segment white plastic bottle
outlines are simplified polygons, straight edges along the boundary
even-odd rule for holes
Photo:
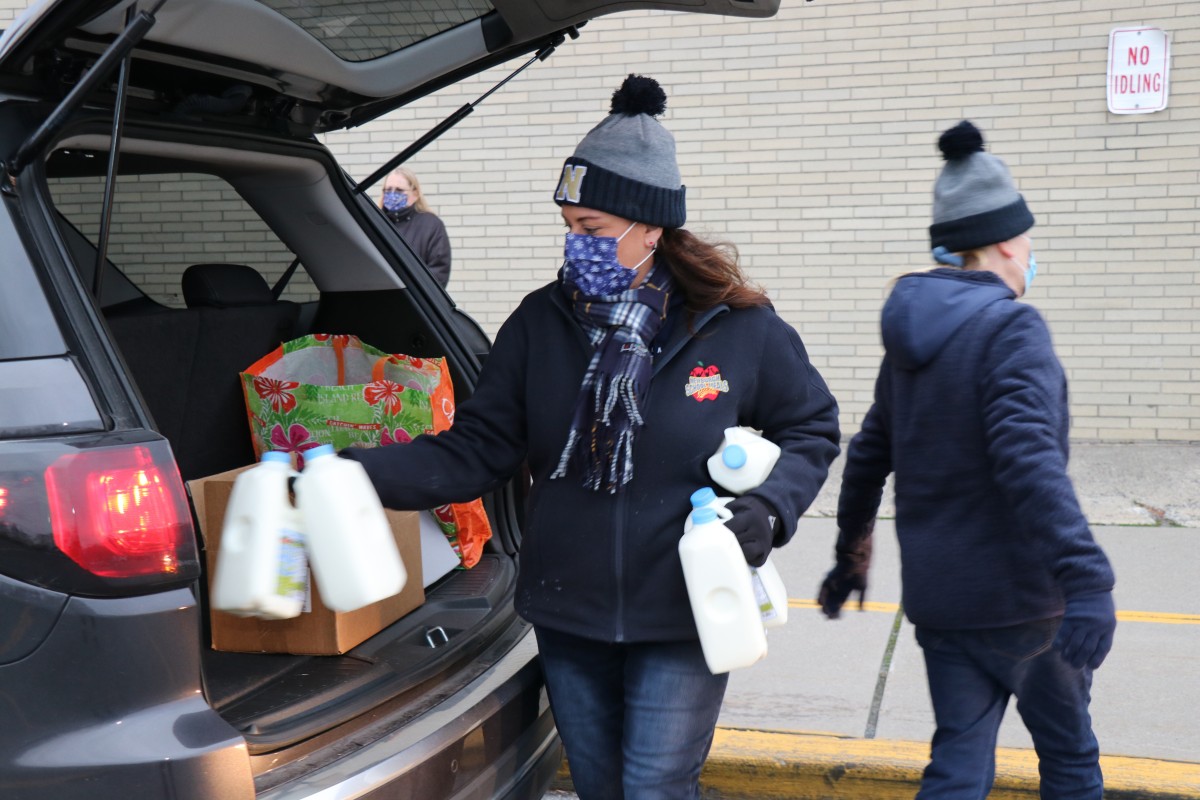
[[[213,583],[211,601],[214,608],[240,616],[255,616],[270,619],[284,619],[297,616],[302,610],[307,590],[308,578],[300,514],[289,498],[288,479],[295,475],[287,452],[266,452],[261,463],[242,473],[235,480],[224,519]]]
[[[678,547],[685,581],[706,664],[714,675],[751,665],[767,655],[767,642],[749,572],[740,547],[735,537],[718,518],[715,509],[703,508],[692,512],[693,527],[681,537]]]
[[[726,428],[721,447],[708,460],[707,464],[710,475],[724,489],[738,495],[745,493],[761,484],[768,476],[781,454],[780,447],[750,429],[742,427]]]
[[[330,609],[341,612],[352,611],[399,593],[405,585],[407,575],[382,505],[365,469],[358,462],[337,457],[331,445],[321,445],[306,452],[306,464],[295,485],[297,504],[303,516],[306,546],[310,564],[323,602]]]
[[[769,556],[761,567],[750,567],[764,627],[780,627],[787,623],[788,616],[788,601],[786,588],[779,573]]]
[[[761,567],[748,567],[752,577],[756,598],[759,604],[763,626],[768,627],[778,627],[786,624],[788,612],[788,600],[785,587],[776,567],[769,558]],[[684,533],[688,533],[694,525],[693,518],[696,509],[711,508],[716,512],[718,519],[724,522],[731,518],[732,514],[725,506],[735,498],[717,496],[712,487],[705,487],[693,493],[689,499],[694,509],[685,520]]]
[[[692,493],[690,500],[693,509],[685,520],[684,533],[688,533],[694,525],[693,517],[696,510],[703,508],[712,508],[720,520],[727,521],[732,517],[732,513],[725,506],[735,498],[717,496],[714,490],[710,487],[704,487]]]

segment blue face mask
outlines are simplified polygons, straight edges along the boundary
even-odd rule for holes
[[[617,259],[617,245],[634,226],[636,221],[619,237],[599,236],[569,233],[565,234],[564,255],[564,280],[574,283],[586,296],[599,297],[615,295],[628,290],[637,274],[637,269],[654,254],[649,254],[637,266],[630,268],[621,265]]]
[[[1031,285],[1037,273],[1037,265],[1035,257],[1031,250],[1028,260],[1028,265],[1024,273],[1025,293],[1028,293]]]
[[[396,190],[385,190],[383,194],[383,210],[391,212],[395,212],[403,210],[408,204],[408,195],[404,192]]]

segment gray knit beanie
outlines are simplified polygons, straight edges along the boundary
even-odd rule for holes
[[[1007,167],[1001,159],[984,151],[983,134],[971,123],[965,120],[941,134],[938,144],[946,163],[934,186],[932,223],[930,227],[931,247],[935,249],[941,247],[952,253],[965,252],[1012,239],[1030,229],[1036,221],[1015,186]]]
[[[582,139],[571,156],[566,159],[554,197],[557,205],[572,204],[601,211],[633,221],[666,228],[679,228],[686,222],[685,189],[681,182],[673,137],[656,118],[666,110],[666,94],[655,79],[630,74],[612,96],[611,112]]]

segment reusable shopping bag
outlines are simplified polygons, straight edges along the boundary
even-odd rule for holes
[[[445,358],[421,358],[385,353],[350,335],[311,334],[285,343],[246,369],[241,378],[256,457],[269,450],[295,453],[301,468],[305,451],[322,444],[331,444],[335,449],[403,444],[422,434],[437,433],[450,427],[454,414],[454,393]],[[480,499],[469,503],[453,504],[430,510],[465,567],[475,566],[492,531]]]

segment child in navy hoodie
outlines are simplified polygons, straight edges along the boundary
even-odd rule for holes
[[[886,353],[876,382],[874,402],[848,449],[839,502],[836,565],[822,584],[819,600],[826,615],[835,619],[851,592],[864,593],[873,525],[887,475],[895,473],[896,528],[901,547],[903,606],[924,652],[937,727],[917,800],[986,798],[992,784],[997,731],[1011,695],[1039,753],[1042,797],[1101,799],[1103,782],[1088,709],[1092,674],[1110,650],[1116,622],[1112,597],[1113,571],[1084,519],[1067,472],[1069,419],[1066,380],[1044,321],[1035,308],[1014,301],[1026,293],[1037,269],[1028,232],[1035,222],[1002,160],[984,151],[982,133],[965,120],[944,133],[938,143],[947,162],[935,185],[931,241],[934,259],[945,267],[900,277],[882,312],[882,334]]]

